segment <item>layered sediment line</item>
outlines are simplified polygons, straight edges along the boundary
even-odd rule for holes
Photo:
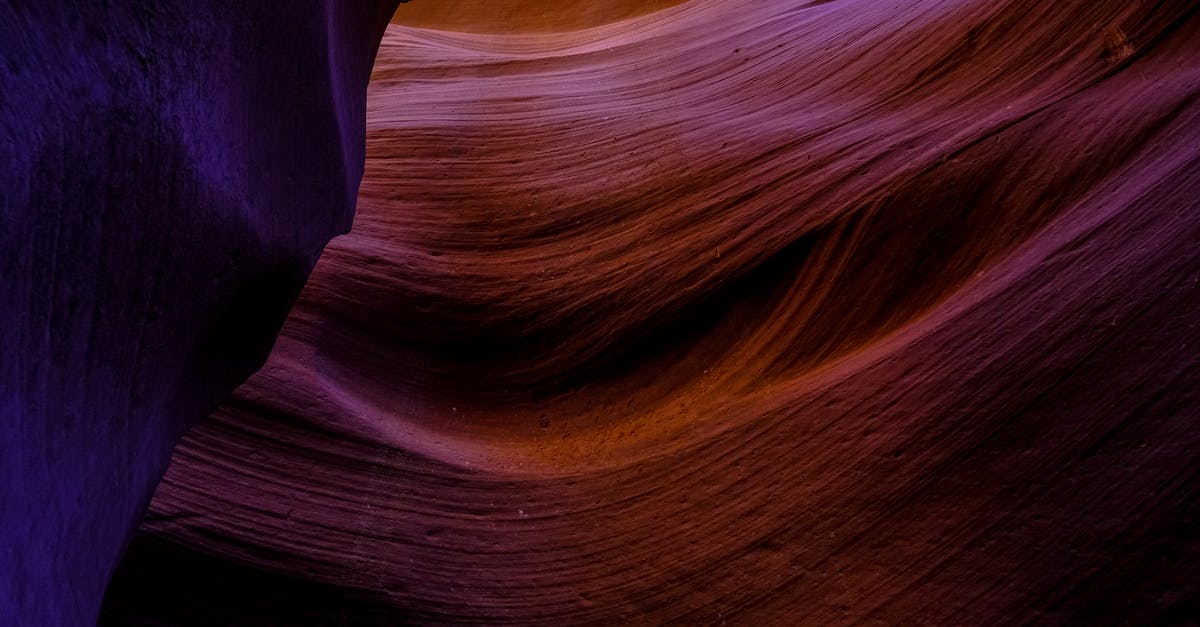
[[[265,621],[592,623],[645,622],[984,624],[1015,616],[1046,622],[1170,622],[1196,613],[1200,330],[1200,63],[1200,22],[1194,2],[968,1],[775,3],[697,0],[582,30],[487,34],[392,24],[384,37],[368,94],[367,166],[353,230],[327,247],[265,366],[181,444],[108,602],[111,620]]]
[[[630,19],[681,3],[685,0],[564,0],[554,3],[519,0],[458,0],[454,2],[417,2],[403,6],[393,15],[391,22],[405,26],[457,32],[510,34],[515,33],[548,33],[583,29]]]

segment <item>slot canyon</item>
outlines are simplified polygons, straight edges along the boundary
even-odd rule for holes
[[[1200,3],[1193,0],[298,0],[294,2],[13,0],[0,14],[0,626],[509,624],[514,625],[792,625],[1197,624],[1200,619]]]

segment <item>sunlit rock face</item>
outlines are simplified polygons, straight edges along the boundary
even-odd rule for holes
[[[363,164],[365,93],[374,51],[396,3],[304,0],[288,3],[284,13],[274,3],[218,1],[74,2],[19,0],[0,3],[0,626],[95,625],[108,580],[133,534],[178,439],[262,364],[285,315],[327,240],[349,228]]]
[[[393,624],[397,622],[845,624],[1172,622],[1195,616],[1200,555],[1196,534],[1200,462],[1200,17],[1193,2],[959,0],[788,2],[695,0],[637,16],[607,14],[582,31],[536,23],[537,10],[507,33],[481,12],[478,27],[400,11],[384,37],[369,88],[366,171],[353,230],[327,247],[264,368],[185,439],[108,597],[110,624]]]

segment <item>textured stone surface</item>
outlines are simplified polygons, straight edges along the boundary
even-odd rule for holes
[[[1195,3],[1094,0],[844,0],[804,3],[697,0],[582,32],[461,33],[389,26],[368,95],[367,167],[353,231],[326,249],[265,366],[184,440],[106,600],[106,624],[229,625],[479,622],[522,624],[805,624],[1182,623],[1198,615],[1200,415],[1200,21]],[[293,160],[312,165],[311,176],[347,194],[332,160],[319,165],[300,147],[251,164],[216,158],[219,184],[155,186],[160,197],[102,233],[137,230],[152,239],[79,244],[47,226],[26,258],[92,245],[99,262],[69,272],[118,279],[95,289],[131,302],[172,302],[172,314],[241,334],[192,371],[171,362],[201,340],[173,332],[128,342],[147,315],[103,313],[106,354],[63,338],[62,360],[99,359],[48,391],[94,385],[84,405],[89,445],[53,454],[75,474],[31,474],[56,491],[150,484],[143,445],[99,439],[156,432],[96,420],[101,412],[158,425],[188,406],[159,400],[164,380],[213,397],[254,365],[245,340],[270,336],[232,320],[281,303],[274,265],[240,265],[224,308],[202,309],[206,270],[161,271],[185,260],[226,259],[252,213],[229,211],[207,231],[178,230],[192,213],[168,194],[245,188],[235,175],[279,183],[275,193],[326,201],[278,177]],[[177,158],[139,131],[72,142],[31,131],[29,136],[86,148],[71,163],[37,169],[68,188],[143,154],[166,172],[195,172],[187,146],[288,145],[244,136],[187,135]],[[70,298],[33,299],[58,281],[20,260],[2,275],[33,321],[71,315]],[[43,432],[61,423],[7,418],[6,481],[13,442],[60,442]],[[110,548],[137,504],[87,491],[85,504],[114,503],[109,528],[88,529]],[[38,361],[4,365],[5,399],[58,398],[25,386]],[[319,229],[302,207],[286,205],[254,237]],[[23,323],[4,327],[4,344],[34,347],[58,337]],[[343,211],[302,242],[310,255],[348,216]],[[105,456],[124,452],[138,476],[106,474]],[[276,87],[266,74],[227,93]],[[97,566],[66,561],[58,574],[94,573]],[[218,125],[245,108],[231,105],[204,119]],[[261,117],[285,125],[292,102]],[[294,282],[306,266],[279,253]],[[223,76],[245,66],[193,63]],[[108,173],[89,198],[122,182]],[[205,56],[220,38],[183,48]],[[295,107],[329,103],[297,92]],[[224,83],[194,78],[208,96]],[[32,416],[71,415],[47,404]],[[127,378],[113,381],[83,375],[111,371]],[[172,301],[137,289],[170,290]]]
[[[781,3],[696,1],[584,32],[471,35],[389,26],[369,89],[368,163],[354,230],[327,248],[266,366],[184,441],[109,600],[113,623],[387,624],[402,620],[530,623],[987,624],[1006,619],[1052,623],[1182,621],[1197,614],[1197,522],[1200,217],[1200,31],[1194,2],[966,1]]]
[[[375,49],[395,2],[17,2],[0,4],[0,364],[0,625],[88,625],[96,621],[106,583],[134,530],[179,437],[261,364],[292,301],[328,238],[348,229],[362,171],[365,89]]]
[[[391,19],[393,23],[430,29],[459,32],[486,33],[550,32],[581,29],[619,21],[647,14],[663,8],[679,4],[685,0],[559,0],[555,2],[520,0],[455,0],[448,2],[426,1],[407,4],[399,8]]]

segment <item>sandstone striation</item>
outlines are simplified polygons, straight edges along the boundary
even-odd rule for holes
[[[932,624],[1178,622],[1198,615],[1200,416],[1200,21],[1194,1],[964,0],[788,2],[694,0],[641,15],[577,26],[513,28],[393,23],[385,33],[368,92],[367,162],[353,229],[326,248],[264,367],[183,440],[107,601],[110,624],[370,624],[468,622],[527,624]]]

